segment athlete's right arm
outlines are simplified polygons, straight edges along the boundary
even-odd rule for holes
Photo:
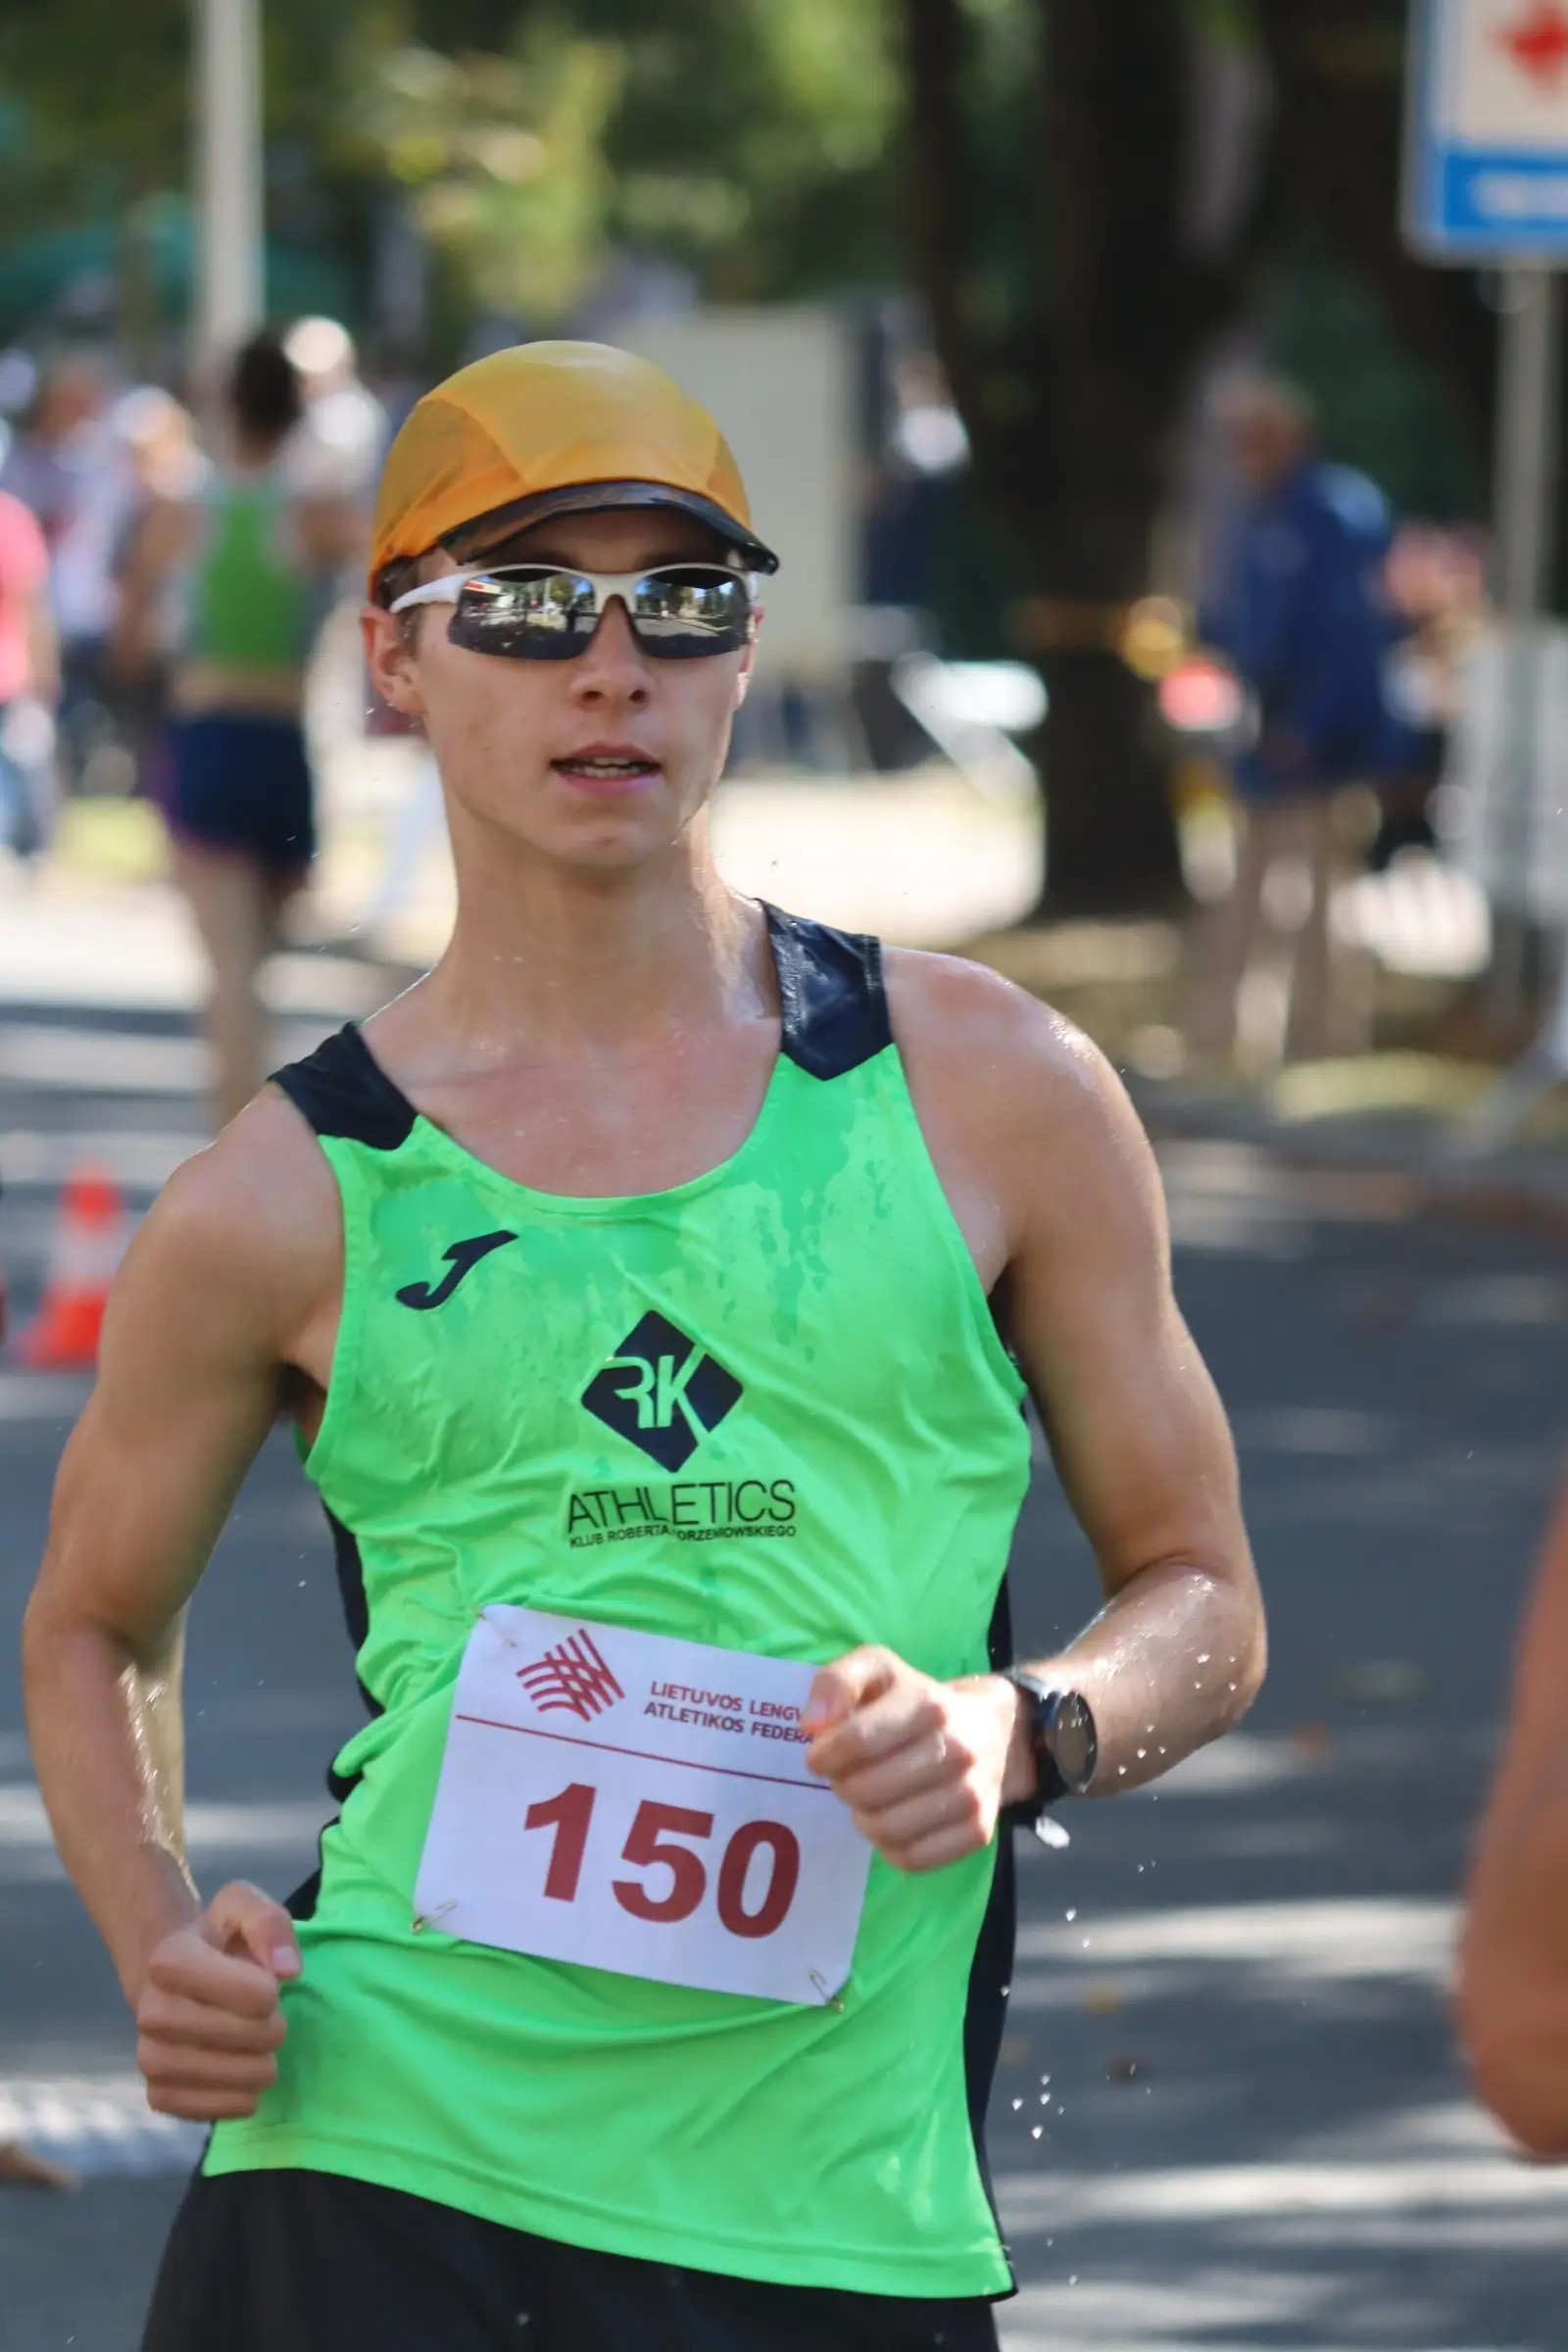
[[[276,1981],[300,1966],[291,1923],[281,1907],[252,1887],[227,1886],[204,1909],[184,1860],[179,1676],[183,1613],[243,1477],[277,1413],[291,1363],[312,1372],[340,1278],[339,1215],[330,1174],[295,1112],[278,1098],[263,1096],[171,1181],[129,1250],[106,1316],[98,1384],[60,1464],[46,1556],[25,1618],[24,1647],[28,1723],[40,1786],[64,1861],[106,1941],[139,2024],[138,2053],[154,2107],[201,2119],[248,2112],[275,2070],[271,2052],[281,2038]]]

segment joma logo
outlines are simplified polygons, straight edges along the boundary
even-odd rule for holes
[[[585,1389],[581,1401],[596,1416],[671,1472],[680,1468],[708,1434],[728,1414],[743,1393],[741,1384],[702,1348],[656,1311],[646,1314]]]

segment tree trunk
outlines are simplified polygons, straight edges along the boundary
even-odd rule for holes
[[[1149,724],[1148,693],[1114,655],[1119,610],[1147,589],[1152,527],[1165,491],[1170,437],[1198,356],[1238,298],[1240,261],[1198,258],[1184,243],[1183,195],[1192,55],[1186,10],[1160,0],[1036,0],[1039,38],[1033,87],[1019,93],[1034,122],[1033,183],[1016,191],[1028,271],[1009,319],[996,324],[985,303],[972,191],[983,166],[965,100],[971,21],[958,0],[904,0],[906,221],[939,354],[972,442],[975,491],[1018,549],[1044,623],[1028,648],[1041,658],[1053,703],[1043,741],[1048,831],[1047,912],[1118,911],[1172,903],[1183,887],[1162,758]]]
[[[1040,742],[1047,814],[1047,877],[1040,914],[1056,918],[1164,911],[1180,906],[1185,896],[1168,784],[1168,761],[1155,747],[1148,689],[1114,653],[1066,649],[1042,661],[1050,697],[1050,714]]]

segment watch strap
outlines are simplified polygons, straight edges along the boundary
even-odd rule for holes
[[[1004,1818],[1013,1826],[1031,1826],[1047,1808],[1064,1799],[1070,1791],[1052,1751],[1045,1718],[1047,1709],[1054,1693],[1033,1676],[1019,1669],[1004,1669],[1004,1675],[1028,1700],[1030,1746],[1035,1761],[1037,1781],[1035,1794],[1004,1809]]]

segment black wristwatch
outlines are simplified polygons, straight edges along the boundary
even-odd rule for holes
[[[1036,1795],[1006,1809],[1008,1818],[1016,1825],[1033,1825],[1050,1807],[1065,1797],[1084,1795],[1092,1783],[1098,1756],[1098,1740],[1093,1714],[1087,1700],[1078,1691],[1051,1689],[1026,1671],[1007,1669],[1004,1676],[1024,1694],[1029,1707],[1028,1730],[1038,1775]]]

